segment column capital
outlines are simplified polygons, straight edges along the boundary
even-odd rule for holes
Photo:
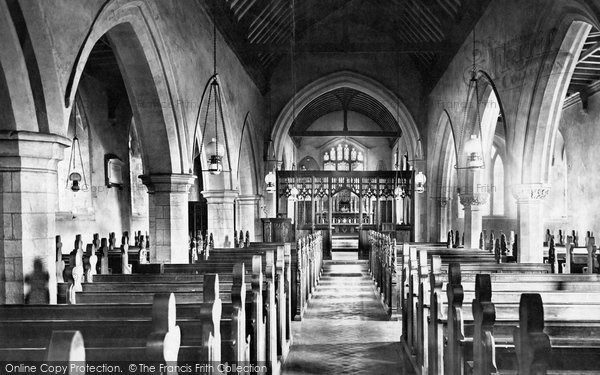
[[[145,186],[146,185],[150,194],[158,192],[162,192],[183,193],[187,194],[196,176],[189,174],[153,174],[149,175],[143,175],[139,176]]]
[[[490,195],[486,192],[476,192],[472,193],[459,194],[460,202],[465,208],[468,206],[480,206],[485,204],[488,200]]]
[[[512,186],[512,191],[513,195],[517,201],[517,203],[525,202],[540,201],[546,198],[550,191],[550,186],[546,184],[540,183],[530,183],[526,184],[521,184]]]
[[[4,130],[0,132],[0,170],[10,171],[22,170],[26,169],[44,171],[56,171],[58,162],[63,159],[64,154],[63,149],[71,145],[71,141],[67,138],[54,134],[48,134],[36,132],[24,131],[8,131]]]
[[[260,195],[240,195],[235,199],[241,204],[251,205],[257,203],[261,200],[262,196]]]
[[[202,196],[206,199],[208,204],[229,203],[233,204],[234,200],[239,197],[239,192],[236,190],[205,190],[201,192]]]

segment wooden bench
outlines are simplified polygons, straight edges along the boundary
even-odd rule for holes
[[[176,309],[175,296],[171,294],[155,294],[152,304],[144,308],[137,306],[129,309],[119,305],[81,310],[72,306],[48,305],[0,305],[0,347],[5,348],[18,348],[35,351],[46,346],[53,331],[79,331],[85,339],[85,358],[89,361],[132,361],[149,360],[172,364],[176,363],[180,345],[180,329],[176,322]]]
[[[188,275],[150,274],[115,275],[99,275],[96,282],[83,285],[83,291],[76,294],[77,304],[96,303],[123,304],[128,302],[139,303],[146,303],[154,293],[168,291],[177,297],[178,323],[183,330],[182,346],[187,348],[199,347],[203,359],[209,354],[213,357],[212,361],[226,360],[231,361],[248,361],[252,356],[251,349],[260,350],[261,346],[257,342],[253,347],[247,337],[246,294],[248,286],[246,282],[245,267],[239,262],[230,274],[221,273],[220,275],[208,273]],[[191,356],[180,355],[180,361],[197,359],[197,349],[195,356],[190,348]],[[251,302],[255,309],[262,309],[261,300]],[[209,343],[209,338],[218,336],[218,340],[213,338]]]
[[[204,264],[207,262],[214,262],[223,263],[250,259],[255,256],[261,256],[262,259],[274,259],[275,263],[275,270],[273,276],[275,291],[276,320],[271,322],[276,324],[270,327],[275,330],[277,337],[277,356],[280,357],[280,363],[287,355],[291,341],[291,316],[290,312],[291,292],[291,283],[289,282],[290,272],[290,257],[284,257],[284,246],[279,246],[259,247],[255,246],[241,249],[211,249],[209,257],[206,261],[200,261],[199,264]]]
[[[595,244],[595,239],[589,231],[584,244],[579,246],[579,241],[572,235],[566,237],[566,242],[563,244],[556,244],[554,240],[554,236],[547,234],[547,240],[544,249],[544,258],[552,267],[553,273],[600,273],[600,255]]]
[[[398,296],[397,299],[403,312],[403,337],[406,337],[409,347],[413,346],[412,340],[417,329],[417,321],[411,317],[417,317],[419,289],[420,280],[424,279],[432,267],[423,269],[432,262],[425,256],[420,256],[425,263],[419,266],[419,255],[423,250],[430,256],[439,256],[443,264],[447,264],[451,261],[458,261],[462,263],[487,264],[492,268],[496,264],[496,260],[494,256],[488,252],[477,249],[459,249],[436,247],[430,248],[426,246],[419,246],[403,244],[395,247],[400,254],[396,255],[397,259],[402,259],[402,263],[399,267],[402,271],[397,271],[398,279],[396,283],[398,289],[392,293]],[[412,326],[412,332],[409,330]]]
[[[301,320],[309,299],[313,292],[321,275],[323,264],[323,239],[321,231],[298,239],[296,244],[286,243],[276,243],[250,242],[247,247],[251,248],[272,247],[283,246],[286,258],[289,247],[290,264],[290,270],[291,294],[290,309],[293,313],[292,319],[297,320]]]
[[[441,340],[437,334],[443,331],[437,326],[431,326],[431,317],[435,312],[430,312],[431,300],[431,293],[441,288],[441,277],[445,274],[449,262],[456,260],[464,262],[471,256],[476,259],[464,265],[466,272],[511,272],[544,273],[549,272],[549,266],[541,264],[521,264],[511,263],[497,264],[495,257],[487,252],[476,249],[446,249],[438,247],[433,248],[410,246],[403,244],[402,259],[402,276],[398,281],[400,300],[403,307],[403,327],[402,340],[407,352],[411,355],[415,366],[425,373],[430,365],[429,357],[439,357],[438,352],[431,353],[428,348],[435,347]],[[436,278],[431,278],[435,268]]]
[[[0,361],[15,363],[20,361],[27,362],[49,362],[76,363],[79,365],[85,365],[85,347],[83,337],[79,331],[52,331],[50,337],[46,339],[45,345],[40,339],[40,346],[35,346],[30,345],[24,346],[17,343],[13,343],[13,347],[6,345],[0,347]]]
[[[246,301],[253,301],[248,308],[249,314],[246,328],[251,337],[251,347],[256,349],[258,357],[257,361],[261,362],[264,357],[272,372],[278,373],[282,364],[278,359],[278,352],[283,351],[277,347],[282,343],[277,341],[277,324],[278,320],[274,281],[275,269],[274,257],[271,251],[271,256],[265,257],[256,254],[249,258],[239,258],[228,261],[222,260],[214,261],[208,260],[195,264],[164,264],[161,271],[166,274],[200,274],[208,272],[223,272],[237,262],[245,264],[247,269],[253,270],[251,275],[252,283],[252,296]],[[262,271],[262,265],[266,267],[263,275]]]
[[[550,310],[543,295],[532,293],[525,293],[520,296],[518,319],[518,327],[514,327],[513,338],[519,372],[523,374],[569,373],[596,372],[600,367],[600,320],[596,309],[590,314],[589,305],[582,310],[573,311],[570,305],[565,310],[564,306],[554,306]],[[505,321],[504,324],[512,324]],[[490,368],[494,365],[492,361]]]
[[[600,311],[600,283],[596,276],[574,279],[569,275],[541,274],[536,275],[502,274],[461,274],[459,264],[452,263],[448,276],[447,297],[447,353],[444,354],[446,369],[450,373],[461,373],[465,364],[464,359],[468,361],[473,356],[476,367],[482,362],[478,360],[482,343],[478,343],[479,337],[477,325],[482,314],[481,309],[489,308],[478,306],[479,301],[486,300],[490,294],[486,290],[492,288],[486,284],[493,285],[494,293],[494,302],[496,306],[496,318],[512,317],[517,319],[518,303],[521,292],[533,292],[542,294],[549,308],[559,303],[564,311],[574,311],[578,309],[596,312]],[[512,337],[512,331],[503,334],[499,327],[495,332],[499,339],[495,346],[504,345],[510,348]],[[502,367],[511,367],[509,359],[502,362]]]

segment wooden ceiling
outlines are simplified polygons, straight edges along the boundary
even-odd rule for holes
[[[590,86],[600,80],[600,31],[594,28],[590,31],[582,49],[569,86],[567,95],[570,96],[579,93],[586,93],[589,89]]]
[[[433,87],[487,5],[490,0],[295,0],[292,13],[292,0],[206,0],[202,2],[216,22],[217,26],[261,89],[267,89],[271,73],[282,58],[290,53],[293,26],[295,21],[297,53],[400,53],[410,55],[417,64],[426,85]],[[328,28],[340,30],[343,36],[340,41],[330,42],[315,41],[305,38],[310,30],[327,23]],[[353,26],[359,26],[361,31],[367,29],[371,40],[381,40],[381,42],[362,42],[352,35]]]
[[[294,137],[313,136],[349,136],[372,137],[386,137],[394,139],[401,136],[401,130],[392,113],[385,108],[379,101],[364,93],[350,88],[344,87],[323,94],[316,98],[299,112],[294,121],[290,130],[290,136]],[[338,130],[331,131],[311,131],[307,129],[318,119],[323,116],[334,112],[342,112],[344,119],[340,118],[340,126]],[[346,114],[348,111],[357,112],[373,120],[380,127],[374,129],[362,131],[349,131]]]

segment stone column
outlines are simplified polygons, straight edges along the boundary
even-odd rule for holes
[[[189,189],[196,177],[188,174],[153,174],[146,176],[141,176],[143,183],[148,187],[149,197],[149,226],[151,262],[164,263],[189,263],[188,252],[189,229],[188,218],[188,195]]]
[[[543,263],[543,258],[544,225],[543,216],[543,200],[548,196],[550,189],[548,185],[536,183],[513,186],[513,194],[517,201],[518,249],[518,263]]]
[[[207,200],[208,219],[207,228],[208,234],[212,233],[214,239],[215,247],[232,247],[234,243],[233,232],[234,234],[234,201],[238,196],[238,192],[234,190],[216,190],[212,191],[203,191],[202,194]]]
[[[482,229],[482,215],[480,210],[480,206],[484,205],[489,198],[489,193],[476,192],[478,193],[474,193],[460,194],[460,201],[464,208],[465,213],[464,218],[464,226],[465,248],[477,248],[479,244],[479,240]]]
[[[3,231],[0,237],[0,304],[23,303],[29,290],[25,281],[32,275],[35,262],[42,266],[40,273],[48,272],[49,303],[56,303],[57,290],[56,286],[55,217],[58,206],[58,186],[66,181],[66,176],[59,176],[65,179],[59,185],[57,177],[57,162],[63,158],[64,148],[69,146],[71,142],[67,139],[56,135],[15,131],[9,132],[3,130],[0,134],[0,189],[1,199],[0,208]],[[32,297],[32,303],[45,303],[43,293],[40,300]],[[39,280],[45,280],[43,275]]]
[[[438,200],[440,212],[439,239],[440,241],[445,242],[447,239],[447,234],[449,230],[449,214],[450,209],[449,205],[451,198],[447,197],[440,197],[436,200]]]
[[[249,232],[251,241],[258,241],[258,236],[262,241],[262,228],[260,228],[259,216],[259,210],[258,206],[261,198],[259,195],[247,195],[243,196],[239,196],[236,201],[237,203],[237,231],[243,230],[245,235],[246,231]]]

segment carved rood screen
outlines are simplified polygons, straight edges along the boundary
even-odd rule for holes
[[[318,198],[331,197],[343,190],[348,190],[360,197],[365,197],[378,199],[403,198],[412,196],[414,171],[314,171],[277,171],[277,193],[280,198],[290,197],[293,186],[298,190],[298,200],[311,200]],[[397,198],[395,194],[403,194]]]

